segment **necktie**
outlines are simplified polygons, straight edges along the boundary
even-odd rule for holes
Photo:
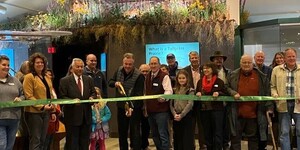
[[[155,75],[153,73],[151,76],[151,82],[155,77]]]
[[[80,92],[81,93],[82,93],[82,89],[81,78],[79,76],[78,80],[77,85]]]

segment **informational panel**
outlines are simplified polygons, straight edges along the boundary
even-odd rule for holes
[[[106,72],[106,67],[107,63],[106,58],[106,53],[101,53],[100,58],[100,69],[102,72]]]
[[[186,43],[168,43],[150,44],[146,44],[146,63],[149,63],[150,58],[153,56],[157,56],[160,60],[161,64],[167,64],[166,56],[170,53],[174,54],[176,58],[177,63],[178,61],[179,68],[182,68],[189,65],[190,64],[189,59],[189,53],[192,51],[198,51],[196,52],[200,53],[200,46],[199,42],[190,42]]]
[[[9,72],[13,77],[15,74],[14,69],[15,71],[14,58],[15,58],[14,55],[14,50],[12,49],[1,49],[0,51],[0,55],[6,55],[10,60],[10,68],[11,68]]]

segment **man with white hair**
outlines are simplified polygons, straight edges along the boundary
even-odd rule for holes
[[[254,67],[256,67],[261,71],[266,74],[269,80],[271,79],[272,69],[271,67],[267,66],[264,64],[265,58],[265,53],[261,50],[257,52],[256,52],[254,56]]]
[[[242,135],[246,136],[248,140],[248,150],[258,149],[259,140],[263,141],[267,140],[267,136],[266,132],[267,128],[266,109],[271,112],[273,108],[272,102],[254,101],[248,101],[246,102],[229,102],[229,122],[231,133],[231,150],[241,150],[241,145]],[[231,73],[228,77],[228,93],[232,96],[237,100],[242,96],[267,96],[270,94],[269,81],[264,73],[263,73],[253,66],[253,60],[251,56],[247,55],[243,55],[240,60],[240,68],[233,71]]]
[[[83,104],[64,105],[64,116],[66,131],[66,150],[89,150],[89,138],[91,130],[92,116],[91,105],[88,103],[81,103]],[[84,64],[82,60],[78,58],[73,58],[72,64],[73,74],[65,77],[60,80],[60,84],[59,88],[60,94],[63,99],[73,99],[78,101],[83,100],[96,98],[96,94],[93,81],[89,76],[83,75]]]

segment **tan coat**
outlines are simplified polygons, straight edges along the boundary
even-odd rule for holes
[[[37,76],[33,76],[33,75],[34,74],[30,73],[26,75],[25,74],[23,85],[24,94],[27,100],[37,100],[41,99],[42,100],[47,99],[46,90],[46,88],[41,79]],[[37,105],[33,106],[27,106],[25,107],[25,111],[28,112],[39,113],[43,111],[39,110],[44,106],[42,105]],[[51,79],[47,76],[46,75],[46,80],[49,87],[50,89],[50,93],[52,99],[53,97],[53,92],[52,94],[53,89]]]
[[[287,96],[286,93],[287,74],[287,70],[285,69],[284,65],[278,65],[280,66],[276,66],[273,70],[271,78],[271,95],[274,96],[278,95],[278,97],[283,97]],[[297,70],[296,68],[294,76],[295,82],[294,80],[295,86],[294,96],[299,97],[300,95],[300,65],[297,65]],[[276,101],[276,105],[278,112],[287,112],[287,101],[285,100],[278,100],[280,101]],[[300,113],[300,105],[299,103],[295,103],[294,113]]]

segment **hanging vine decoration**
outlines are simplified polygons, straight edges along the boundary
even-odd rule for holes
[[[154,33],[159,33],[163,36],[168,36],[179,35],[183,37],[188,36],[194,36],[200,42],[202,46],[214,48],[215,47],[219,47],[226,43],[233,46],[234,40],[234,20],[224,20],[215,22],[213,21],[207,21],[199,23],[195,23],[172,25],[166,25],[158,27],[151,25],[137,25],[133,26],[121,24],[104,26],[100,26],[91,28],[82,28],[72,29],[73,34],[72,38],[66,37],[61,37],[59,40],[66,44],[75,43],[82,42],[80,43],[88,42],[92,42],[93,39],[98,40],[102,36],[109,36],[117,40],[117,44],[121,47],[127,47],[132,45],[137,42],[141,42],[145,44],[149,40],[154,38]]]
[[[181,37],[189,36],[193,36],[204,46],[219,46],[227,42],[233,43],[234,33],[234,21],[227,18],[226,4],[218,1],[205,1],[195,0],[192,4],[187,4],[177,0],[153,4],[144,1],[123,3],[103,3],[106,1],[71,0],[52,0],[49,5],[48,12],[35,15],[29,17],[33,20],[21,19],[19,23],[12,21],[0,25],[0,29],[5,30],[47,30],[51,29],[62,30],[68,30],[73,32],[73,36],[59,38],[60,42],[66,44],[74,42],[93,42],[98,40],[102,36],[108,36],[115,39],[120,46],[127,46],[138,41],[145,43],[150,39],[154,38],[153,33],[159,33],[166,36],[170,36],[175,34]],[[132,6],[133,8],[127,7],[128,6]]]

